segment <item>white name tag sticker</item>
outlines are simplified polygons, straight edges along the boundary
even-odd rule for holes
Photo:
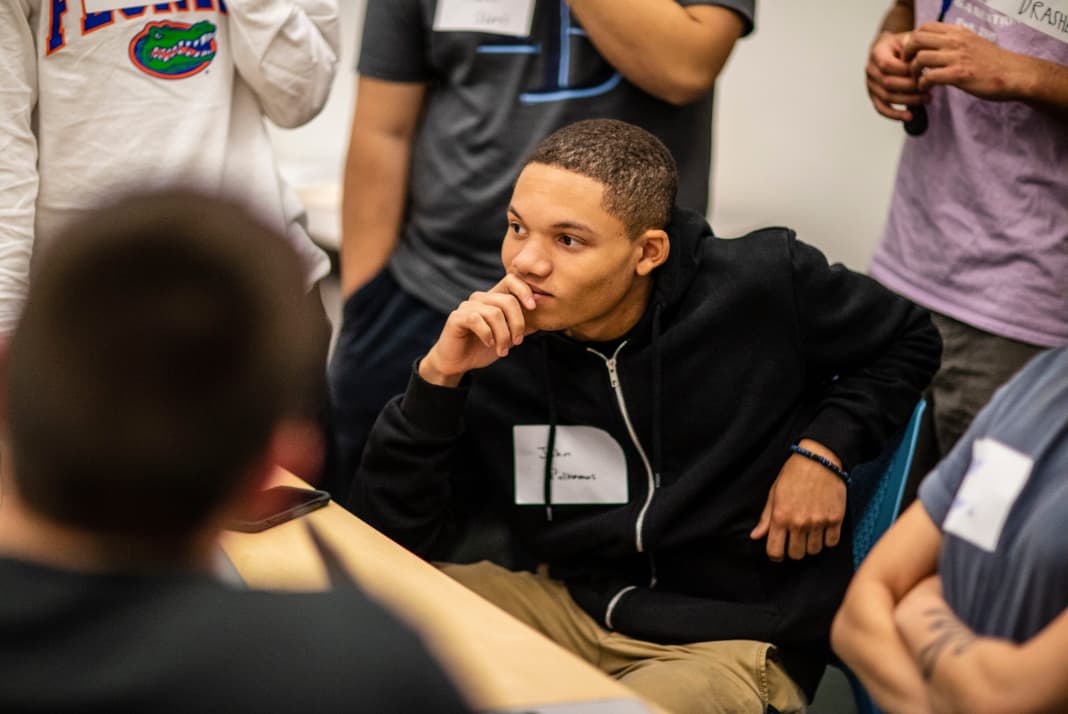
[[[468,31],[520,37],[530,36],[535,0],[439,0],[435,14],[433,25],[433,31]]]
[[[151,3],[134,0],[83,0],[85,9],[89,13],[101,12],[120,9],[137,8]]]
[[[995,551],[1006,520],[1012,507],[1030,476],[1033,466],[1032,458],[991,439],[981,439],[974,442],[970,469],[963,479],[943,524],[943,530],[971,543],[989,552]]]
[[[1060,41],[1068,43],[1068,0],[984,0],[987,6],[1000,12],[1012,20],[1026,25]]]
[[[623,447],[606,431],[590,426],[557,426],[552,463],[551,500],[552,504],[623,504],[628,502],[627,465]],[[515,503],[520,505],[545,504],[545,477],[546,451],[549,429],[548,425],[521,425],[513,427],[513,436],[515,463]]]

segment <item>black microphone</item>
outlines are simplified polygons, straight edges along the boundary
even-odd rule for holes
[[[904,128],[907,134],[911,136],[919,136],[925,133],[928,128],[928,116],[924,105],[911,105],[907,107],[913,117],[904,123]],[[936,21],[940,23],[944,21],[945,16],[952,3],[953,0],[942,0],[941,9]]]
[[[925,133],[928,128],[928,116],[924,105],[910,105],[908,109],[913,117],[904,123],[904,128],[907,134],[911,136],[919,136]]]

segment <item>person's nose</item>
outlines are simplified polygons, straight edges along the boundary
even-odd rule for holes
[[[509,266],[510,270],[522,276],[541,278],[547,277],[552,269],[551,259],[541,239],[532,236],[525,240],[519,250],[513,257]]]

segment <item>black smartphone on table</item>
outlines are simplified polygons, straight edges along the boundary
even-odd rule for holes
[[[227,529],[244,532],[259,532],[293,519],[325,506],[330,501],[330,494],[326,491],[287,486],[276,486],[261,492],[253,501],[248,510],[239,517],[230,521],[227,525]]]

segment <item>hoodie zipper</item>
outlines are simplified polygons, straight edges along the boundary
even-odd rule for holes
[[[635,540],[637,552],[644,553],[643,530],[645,518],[652,501],[656,484],[651,464],[638,438],[631,422],[618,376],[617,357],[628,341],[624,341],[616,349],[610,358],[591,348],[586,350],[598,356],[605,362],[608,372],[611,386],[615,394],[623,420],[633,444],[641,459],[647,475],[647,494],[643,505],[639,512],[635,526]],[[649,586],[654,587],[656,582],[655,570]]]

